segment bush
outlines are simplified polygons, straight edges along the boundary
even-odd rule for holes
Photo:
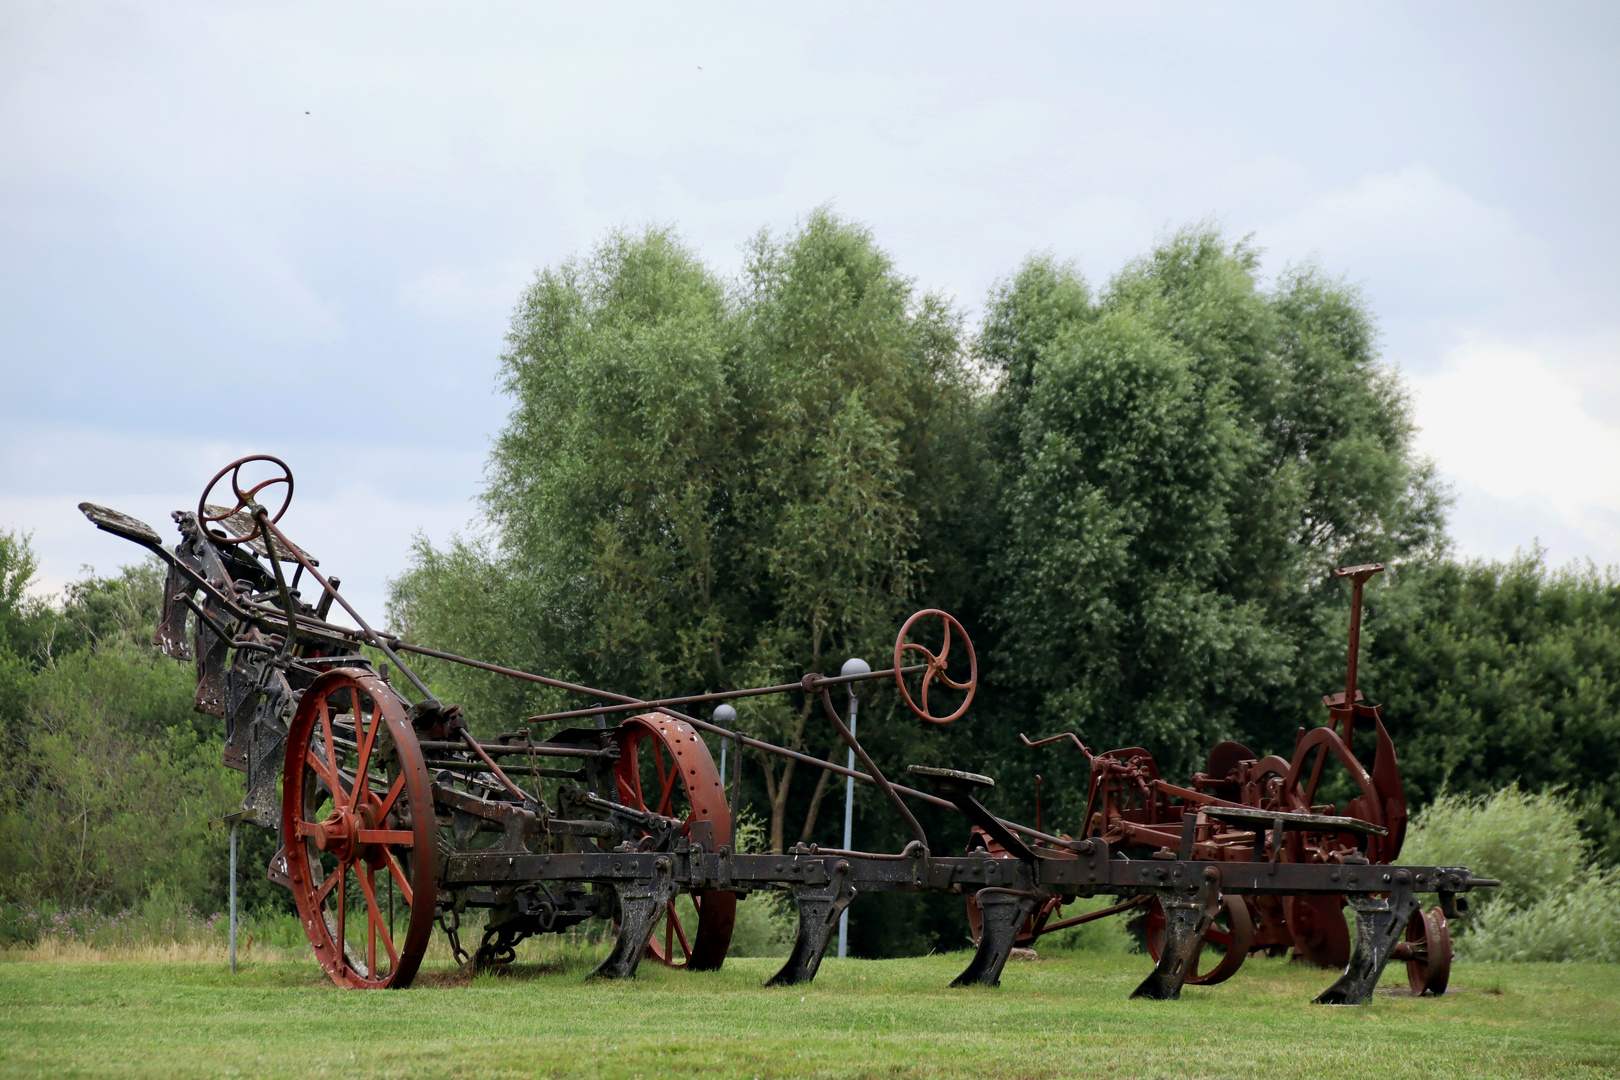
[[[1403,862],[1466,866],[1477,876],[1499,878],[1503,886],[1471,894],[1475,914],[1456,931],[1458,957],[1478,961],[1581,961],[1620,962],[1620,871],[1593,866],[1593,849],[1579,832],[1580,811],[1568,796],[1559,792],[1526,793],[1515,784],[1487,796],[1443,794],[1414,818],[1403,853]]]

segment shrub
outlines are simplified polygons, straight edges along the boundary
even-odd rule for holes
[[[1459,957],[1481,961],[1583,961],[1620,962],[1620,871],[1593,866],[1593,848],[1579,833],[1579,808],[1561,792],[1526,793],[1515,784],[1487,796],[1443,795],[1415,817],[1403,853],[1403,862],[1467,866],[1477,876],[1500,878],[1502,887],[1471,894],[1476,913],[1456,933]]]

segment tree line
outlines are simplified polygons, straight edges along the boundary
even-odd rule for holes
[[[944,728],[915,722],[880,688],[863,700],[862,739],[886,771],[921,762],[993,774],[998,811],[1029,820],[1039,772],[1047,825],[1077,830],[1087,769],[1073,750],[1024,748],[1016,736],[1075,731],[1090,747],[1145,746],[1170,778],[1186,778],[1216,741],[1237,738],[1259,753],[1290,753],[1297,729],[1322,721],[1321,695],[1342,687],[1348,594],[1328,573],[1339,564],[1382,561],[1392,569],[1368,588],[1362,687],[1384,706],[1413,802],[1503,788],[1561,789],[1579,801],[1587,834],[1611,860],[1620,852],[1619,581],[1593,569],[1549,570],[1536,550],[1507,563],[1456,560],[1445,535],[1446,491],[1414,449],[1410,403],[1397,373],[1379,358],[1374,317],[1356,288],[1312,265],[1264,276],[1259,249],[1205,225],[1179,230],[1098,286],[1052,255],[1033,255],[994,286],[975,326],[957,304],[903,276],[866,228],[819,209],[785,235],[757,234],[736,278],[720,276],[669,228],[612,233],[588,252],[541,271],[516,305],[500,382],[512,409],[490,455],[479,526],[441,547],[421,540],[390,594],[394,629],[428,645],[647,697],[786,682],[858,655],[882,667],[904,615],[925,606],[956,613],[977,643],[984,686],[967,718]],[[110,897],[39,869],[37,833],[75,813],[48,747],[102,733],[168,748],[152,760],[177,771],[214,734],[190,717],[185,675],[153,658],[137,630],[156,584],[144,569],[82,583],[56,608],[26,601],[27,549],[10,536],[0,613],[5,760],[0,880]],[[842,839],[823,772],[759,755],[745,769],[746,800],[766,818],[768,847]],[[957,944],[962,914],[943,898],[870,897],[859,901],[851,925],[857,951],[881,955]],[[537,687],[428,664],[436,692],[466,705],[473,724],[492,734],[535,712],[585,703]],[[738,703],[747,731],[816,756],[842,758],[835,736],[805,702],[782,696]],[[70,670],[150,684],[164,719],[67,690]],[[863,793],[856,804],[859,847],[902,842],[893,813]],[[942,847],[964,840],[958,821],[921,814]],[[184,783],[206,800],[213,790],[189,773]]]

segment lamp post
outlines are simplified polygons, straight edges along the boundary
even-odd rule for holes
[[[854,781],[851,775],[846,780],[846,801],[844,817],[843,849],[852,850],[852,824]],[[858,712],[857,684],[852,682],[848,686],[849,699],[848,714],[848,724],[851,736],[855,737]],[[841,958],[847,957],[847,939],[848,907],[840,913],[837,956]],[[863,659],[851,658],[844,663],[841,669],[842,677],[869,673],[871,669]],[[847,769],[855,770],[855,750],[849,748]]]

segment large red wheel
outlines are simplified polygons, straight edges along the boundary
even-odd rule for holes
[[[289,730],[283,780],[283,830],[287,871],[304,929],[320,963],[335,983],[349,988],[403,988],[413,980],[431,936],[437,897],[436,823],[427,770],[403,705],[381,678],[360,669],[338,669],[320,676],[302,697]]]
[[[712,824],[712,840],[704,846],[709,853],[731,841],[731,823],[724,785],[706,744],[689,724],[661,714],[642,714],[623,722],[615,737],[621,753],[614,769],[620,802],[627,806],[682,820],[682,834],[693,840],[710,832],[693,826],[703,823]],[[735,893],[718,890],[700,890],[690,895],[693,911],[685,912],[678,896],[670,901],[648,946],[647,957],[665,965],[712,971],[721,968],[732,936],[737,902]]]
[[[1193,970],[1184,981],[1192,984],[1211,985],[1226,981],[1240,968],[1248,955],[1254,935],[1254,925],[1245,898],[1226,894],[1220,911],[1204,937],[1205,951],[1200,951],[1197,964],[1205,970]],[[1154,899],[1145,911],[1144,936],[1150,954],[1156,964],[1162,954],[1167,922],[1158,899]],[[1212,944],[1222,949],[1219,961],[1205,966],[1212,955],[1207,949]]]
[[[1283,898],[1285,924],[1294,943],[1294,959],[1322,968],[1342,970],[1349,961],[1352,949],[1351,937],[1343,912],[1345,902],[1341,895],[1309,894]]]

